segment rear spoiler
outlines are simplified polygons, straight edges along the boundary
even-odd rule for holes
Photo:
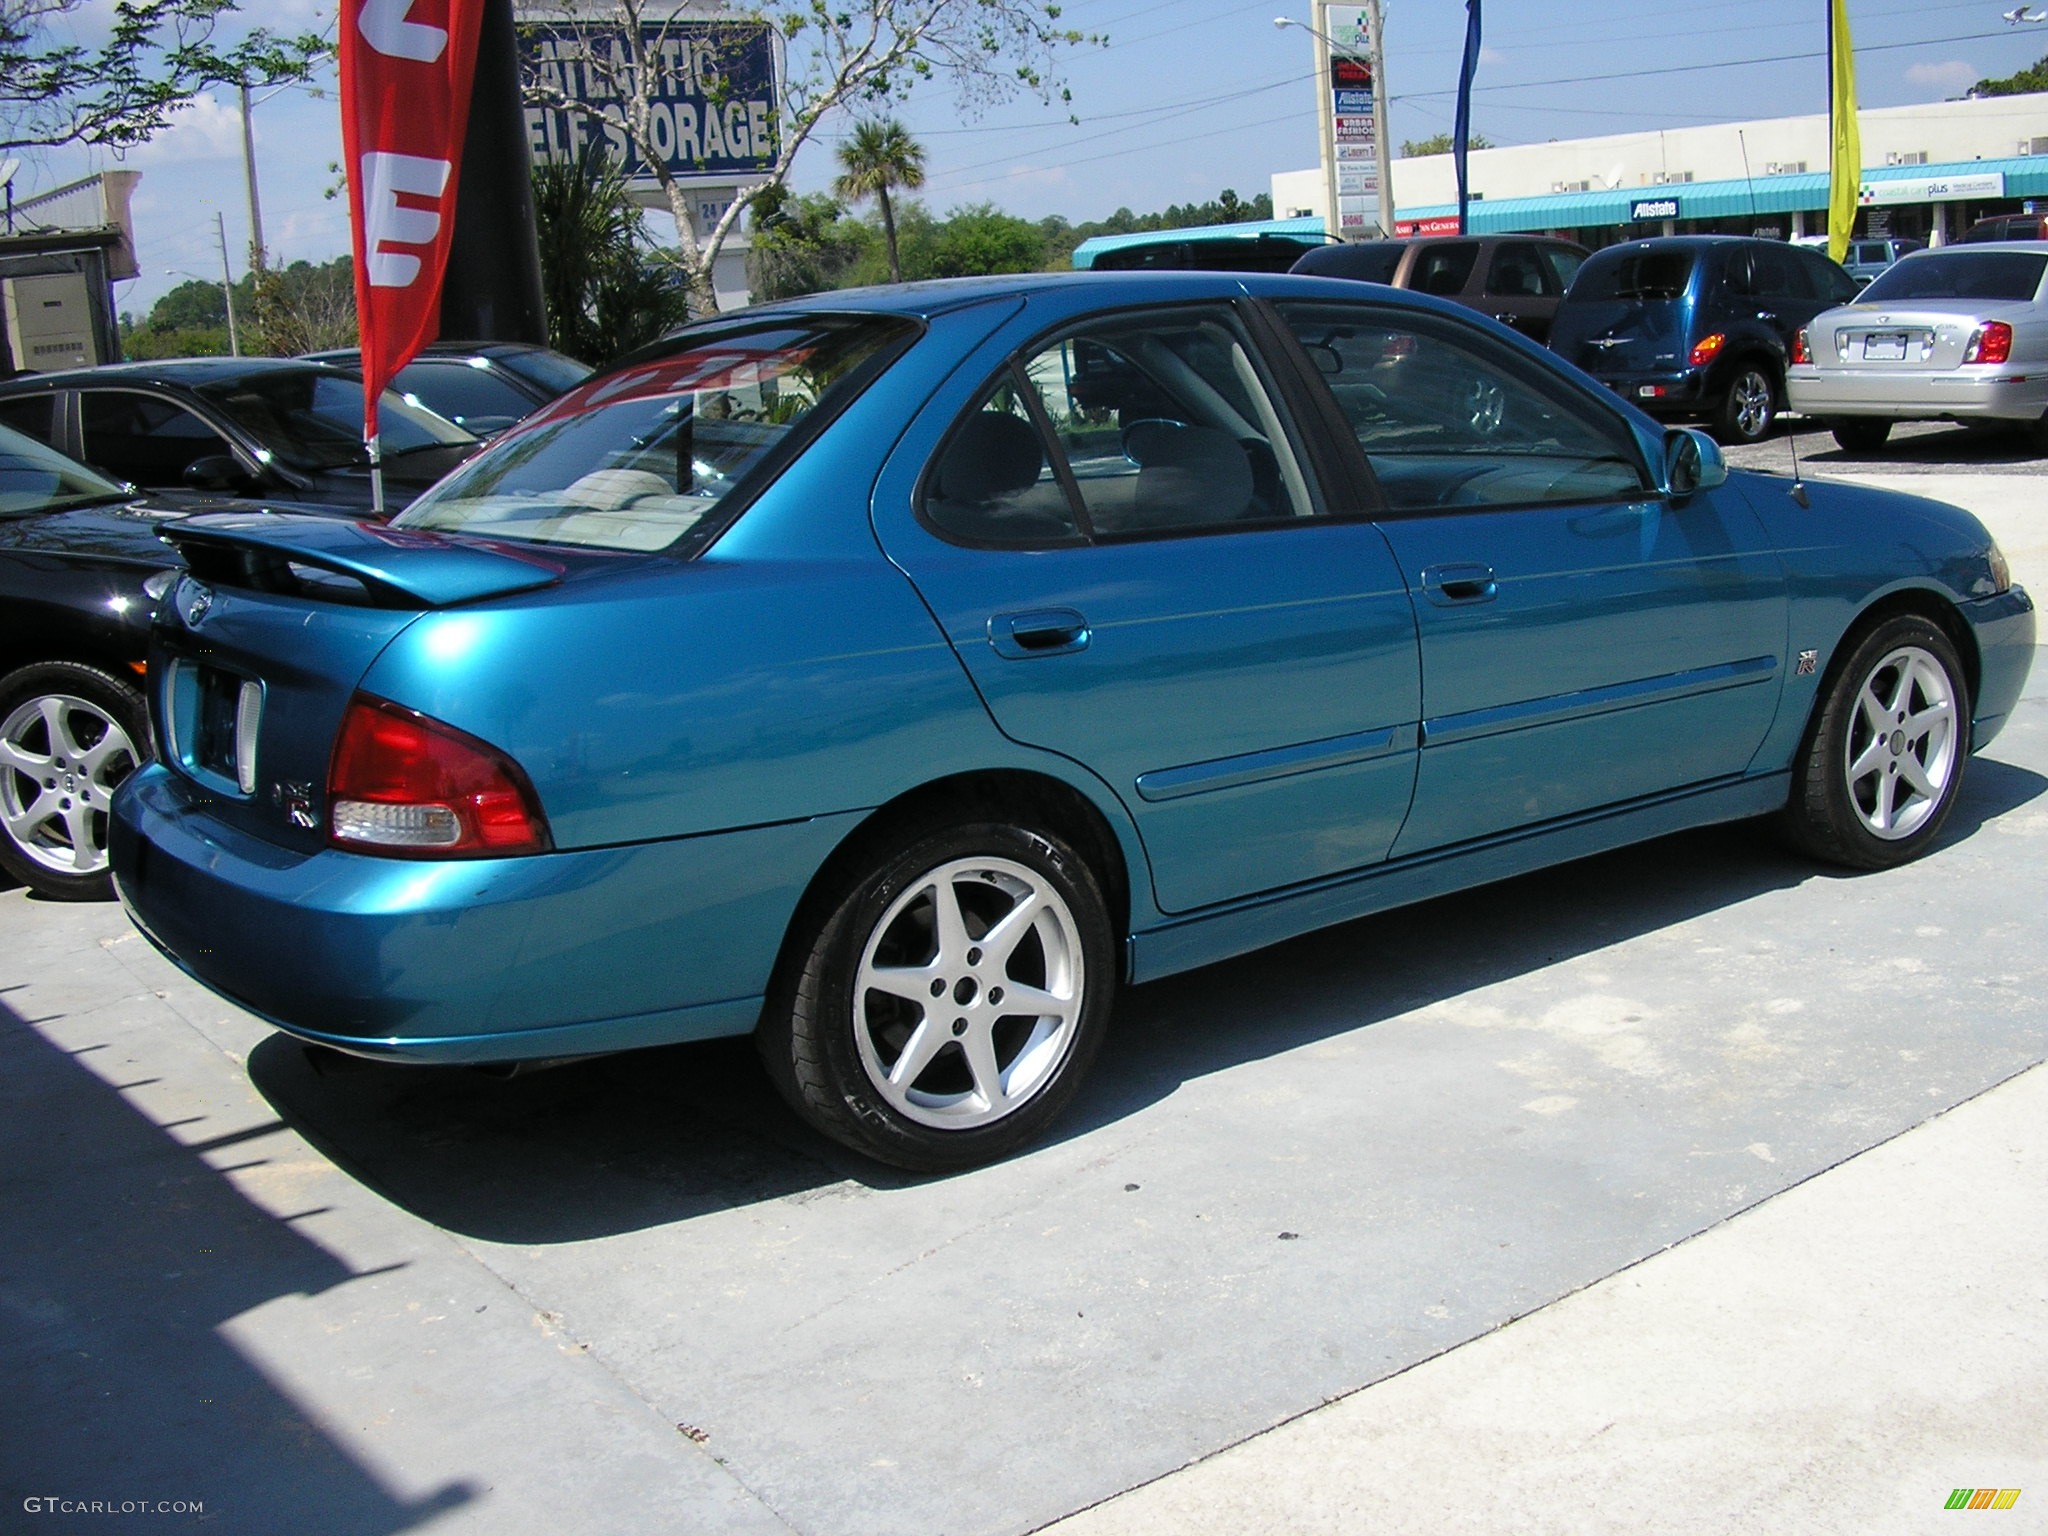
[[[544,588],[561,580],[563,568],[539,559],[427,532],[306,514],[263,513],[198,515],[162,528],[159,535],[177,549],[197,579],[219,586],[292,593],[386,608],[442,608]]]

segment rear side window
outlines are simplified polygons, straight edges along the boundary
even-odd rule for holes
[[[810,434],[855,395],[918,332],[915,322],[887,316],[840,315],[795,320],[686,340],[684,350],[594,379],[565,396],[443,481],[394,521],[400,526],[531,542],[639,551],[697,552],[728,523],[735,509],[765,484]]]
[[[1535,246],[1528,242],[1509,241],[1497,247],[1489,266],[1485,289],[1486,295],[1500,297],[1541,297],[1563,291],[1554,284],[1554,277],[1540,260]]]
[[[232,453],[226,438],[190,410],[161,397],[125,390],[87,390],[80,395],[84,458],[112,476],[146,487],[181,486],[186,468],[201,458]]]
[[[1772,300],[1795,299],[1810,299],[1816,296],[1808,282],[1805,273],[1788,246],[1761,245],[1750,248],[1755,295]]]
[[[1958,250],[1918,253],[1893,264],[1862,292],[1865,302],[1895,302],[1925,299],[1963,299],[1989,301],[2026,301],[2034,298],[2048,265],[2048,254],[2038,255],[2026,252]]]
[[[1361,242],[1349,244],[1325,246],[1311,251],[1299,259],[1290,270],[1299,274],[1337,277],[1392,285],[1406,246],[1398,242]]]
[[[1554,291],[1561,294],[1568,290],[1587,258],[1585,253],[1563,246],[1543,246],[1539,248],[1543,260],[1554,276],[1556,286]]]
[[[55,446],[55,393],[45,392],[32,395],[0,400],[0,425],[26,435],[46,445]]]
[[[969,544],[1026,547],[1078,541],[1206,532],[1313,515],[1314,505],[1299,459],[1236,319],[1225,307],[1202,307],[1097,320],[1014,361],[949,436],[927,473],[921,502],[924,520],[944,535]]]
[[[1405,286],[1420,292],[1442,296],[1455,296],[1463,292],[1476,265],[1479,248],[1478,243],[1460,241],[1427,247],[1418,253]]]
[[[1860,290],[1854,278],[1818,251],[1794,247],[1790,252],[1803,268],[1815,292],[1824,302],[1837,305],[1851,302]]]
[[[1672,300],[1684,296],[1691,282],[1695,258],[1690,250],[1632,249],[1611,253],[1602,251],[1584,264],[1574,281],[1572,298],[1592,300]]]

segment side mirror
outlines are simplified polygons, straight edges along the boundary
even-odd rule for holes
[[[1665,440],[1664,491],[1673,498],[1683,498],[1724,485],[1728,472],[1720,447],[1709,435],[1695,429],[1677,428],[1667,432]]]
[[[186,466],[181,477],[185,485],[191,489],[208,492],[241,493],[255,490],[257,483],[234,457],[228,454],[211,454],[195,459]]]

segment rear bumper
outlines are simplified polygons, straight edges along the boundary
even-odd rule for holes
[[[1793,409],[1807,416],[1881,417],[1900,420],[2037,420],[2048,410],[2048,369],[1973,366],[1969,369],[1931,370],[1868,371],[1800,366],[1787,371],[1788,398]]]
[[[211,818],[172,770],[154,764],[132,776],[115,800],[111,837],[115,878],[124,906],[143,933],[192,977],[295,1036],[364,1055],[427,1062],[509,1061],[601,1052],[743,1033],[752,1029],[786,926],[806,883],[858,814],[645,844],[504,859],[435,862],[373,858],[328,849],[306,856],[257,840]]]
[[[2035,651],[2036,617],[2033,602],[2025,589],[2016,585],[2000,595],[1960,605],[1976,639],[1980,663],[1977,695],[1973,703],[1972,750],[1981,749],[1996,736],[2020,698],[2026,684]]]
[[[1711,409],[1713,403],[1706,390],[1705,369],[1688,369],[1679,371],[1603,374],[1593,375],[1599,382],[1652,416],[1693,416]]]

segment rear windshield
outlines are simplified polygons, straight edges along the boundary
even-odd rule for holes
[[[1599,252],[1582,266],[1573,282],[1569,297],[1575,300],[1672,300],[1683,296],[1690,284],[1696,255],[1687,250],[1628,250],[1617,253]]]
[[[415,502],[396,522],[400,526],[532,542],[636,551],[696,552],[725,524],[720,504],[749,495],[804,435],[830,417],[916,332],[915,323],[896,316],[819,316],[701,339],[687,349],[594,379],[546,408]]]
[[[1941,299],[1997,301],[2029,301],[2036,295],[2048,264],[2048,255],[2016,252],[1956,250],[1915,254],[1892,265],[1863,290],[1861,302],[1870,303]]]

